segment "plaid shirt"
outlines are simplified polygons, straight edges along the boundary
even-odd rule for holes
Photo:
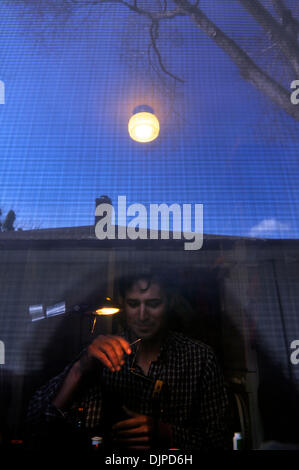
[[[132,367],[138,344],[131,347],[133,353],[125,356],[125,364],[119,372],[112,372],[107,368],[100,365],[97,372],[93,371],[92,380],[82,385],[67,412],[63,413],[52,405],[52,401],[63,382],[73,363],[66,367],[62,373],[52,379],[35,393],[29,404],[27,422],[38,433],[38,428],[46,423],[67,422],[74,425],[76,418],[76,410],[81,406],[84,411],[84,428],[92,433],[96,430],[107,407],[104,397],[113,397],[113,403],[108,412],[113,412],[113,405],[117,402],[138,413],[154,417],[171,425],[173,439],[172,446],[187,450],[198,450],[231,449],[231,437],[228,432],[227,423],[228,400],[223,377],[214,354],[210,347],[199,341],[188,338],[182,334],[170,331],[164,341],[158,358],[150,366],[147,377],[139,366],[134,364],[134,373]],[[164,381],[160,393],[154,393],[158,381]],[[128,330],[122,335],[131,343],[132,338]]]

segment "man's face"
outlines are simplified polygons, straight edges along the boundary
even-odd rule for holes
[[[129,327],[138,338],[146,339],[150,339],[154,337],[162,330],[165,325],[168,306],[167,296],[159,284],[151,283],[147,290],[142,290],[148,286],[148,282],[145,280],[139,280],[133,284],[132,288],[126,292],[125,299],[125,310],[127,323]]]

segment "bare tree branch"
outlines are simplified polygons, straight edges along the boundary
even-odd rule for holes
[[[291,37],[297,41],[299,30],[299,21],[295,18],[294,17],[290,9],[287,8],[283,1],[284,0],[272,0],[272,3],[274,7],[276,12],[280,18],[282,24],[285,30]]]
[[[272,5],[273,3],[274,8],[276,11],[281,20],[283,20],[284,13],[287,9],[283,1],[281,0],[272,0]]]
[[[242,5],[258,22],[270,36],[271,38],[281,49],[293,68],[297,76],[299,77],[299,50],[297,41],[288,34],[285,30],[283,26],[279,24],[276,20],[262,4],[257,0],[238,0]]]
[[[165,19],[172,19],[178,16],[183,16],[185,15],[183,11],[179,8],[174,9],[170,10],[166,10],[164,5],[163,10],[164,11],[162,11],[158,13],[154,12],[151,13],[150,11],[142,9],[143,8],[138,7],[136,1],[136,6],[134,6],[123,0],[101,0],[96,3],[100,3],[114,1],[123,4],[131,10],[141,15],[145,16],[149,18],[157,21]],[[166,7],[167,9],[167,5],[166,3]]]
[[[161,12],[157,13],[146,10],[139,7],[136,0],[132,4],[124,0],[70,0],[77,5],[82,4],[89,4],[117,3],[124,5],[132,11],[147,18],[151,20],[150,33],[151,45],[157,57],[159,65],[164,74],[181,83],[185,83],[182,79],[176,75],[170,72],[164,64],[159,50],[157,45],[159,22],[166,19],[172,19],[178,16],[185,16],[185,13],[179,8],[167,10],[167,1],[165,1]]]
[[[254,62],[242,48],[205,15],[199,6],[200,1],[180,0],[172,0],[176,4],[176,8],[168,10],[167,0],[161,1],[161,11],[155,12],[142,8],[137,0],[128,1],[124,0],[65,0],[68,5],[100,5],[106,3],[117,3],[140,15],[146,17],[150,22],[150,31],[151,47],[156,56],[161,71],[177,82],[184,82],[180,78],[168,71],[164,64],[157,44],[160,21],[186,15],[210,37],[232,60],[238,67],[243,78],[250,82],[260,91],[296,120],[299,121],[299,107],[292,104],[290,98],[291,92],[285,88]],[[294,71],[299,79],[299,48],[297,40],[298,31],[295,36],[295,26],[299,28],[299,24],[285,5],[284,0],[271,0],[281,20],[281,24],[258,0],[237,0],[255,19],[270,36],[274,44],[278,46]],[[292,30],[288,26],[287,21],[291,20]]]
[[[134,0],[133,4],[128,2],[125,0],[70,0],[73,4],[80,5],[98,5],[106,3],[116,3],[121,4],[125,6],[132,11],[148,18],[152,20],[172,19],[178,16],[185,16],[184,12],[179,8],[174,9],[170,10],[164,10],[158,13],[156,12],[151,12],[138,6],[137,2],[138,1]]]
[[[158,37],[158,29],[159,23],[156,21],[152,21],[151,28],[150,26],[150,31],[151,43],[157,57],[161,69],[164,73],[172,78],[177,81],[184,83],[184,81],[180,78],[168,71],[164,65],[161,56],[160,52],[157,46],[156,41]]]
[[[238,45],[219,28],[204,14],[200,8],[191,4],[186,0],[174,0],[176,4],[186,12],[194,23],[198,25],[213,41],[227,53],[238,67],[242,76],[267,96],[287,113],[299,122],[299,108],[291,103],[290,98],[290,92],[284,89],[284,87],[278,83],[259,67],[254,62]]]
[[[167,11],[167,3],[165,0],[164,4],[163,11],[159,13],[151,13],[138,7],[136,2],[134,2],[134,7],[123,0],[118,0],[123,4],[135,12],[151,19],[150,36],[151,40],[151,44],[156,55],[158,60],[159,65],[162,71],[167,75],[176,81],[183,83],[185,82],[177,76],[169,71],[164,64],[162,60],[161,54],[158,48],[157,44],[159,21],[165,19],[172,19],[178,16],[184,16],[184,14],[180,8],[175,9]]]

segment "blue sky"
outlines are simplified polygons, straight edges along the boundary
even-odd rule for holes
[[[146,54],[148,40],[144,21],[119,5],[108,5],[77,11],[66,21],[39,20],[28,13],[19,2],[11,1],[0,5],[0,78],[5,84],[5,105],[0,105],[0,206],[5,210],[14,209],[18,215],[17,224],[26,228],[41,228],[86,225],[93,223],[95,198],[103,194],[109,195],[115,203],[118,195],[126,195],[128,203],[200,203],[204,204],[204,233],[282,238],[298,238],[299,180],[298,144],[299,125],[278,110],[256,90],[242,79],[233,63],[187,18],[178,18],[168,22],[160,29],[159,46],[167,68],[185,80],[174,88],[172,79],[161,81],[150,71]],[[202,8],[227,32],[245,44],[257,60],[264,61],[263,51],[267,46],[260,29],[233,0],[227,0],[224,11],[220,1],[202,1]],[[138,104],[147,104],[153,107],[160,121],[161,133],[155,142],[141,145],[130,140],[126,127],[133,110]]]

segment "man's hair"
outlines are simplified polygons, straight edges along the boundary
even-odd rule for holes
[[[152,284],[158,284],[163,290],[168,298],[173,294],[174,290],[174,283],[171,274],[162,269],[143,268],[143,269],[130,274],[123,277],[119,280],[119,292],[123,299],[125,296],[127,291],[131,289],[135,283],[141,280],[146,281],[146,286],[143,288],[139,287],[142,292],[146,292]]]

